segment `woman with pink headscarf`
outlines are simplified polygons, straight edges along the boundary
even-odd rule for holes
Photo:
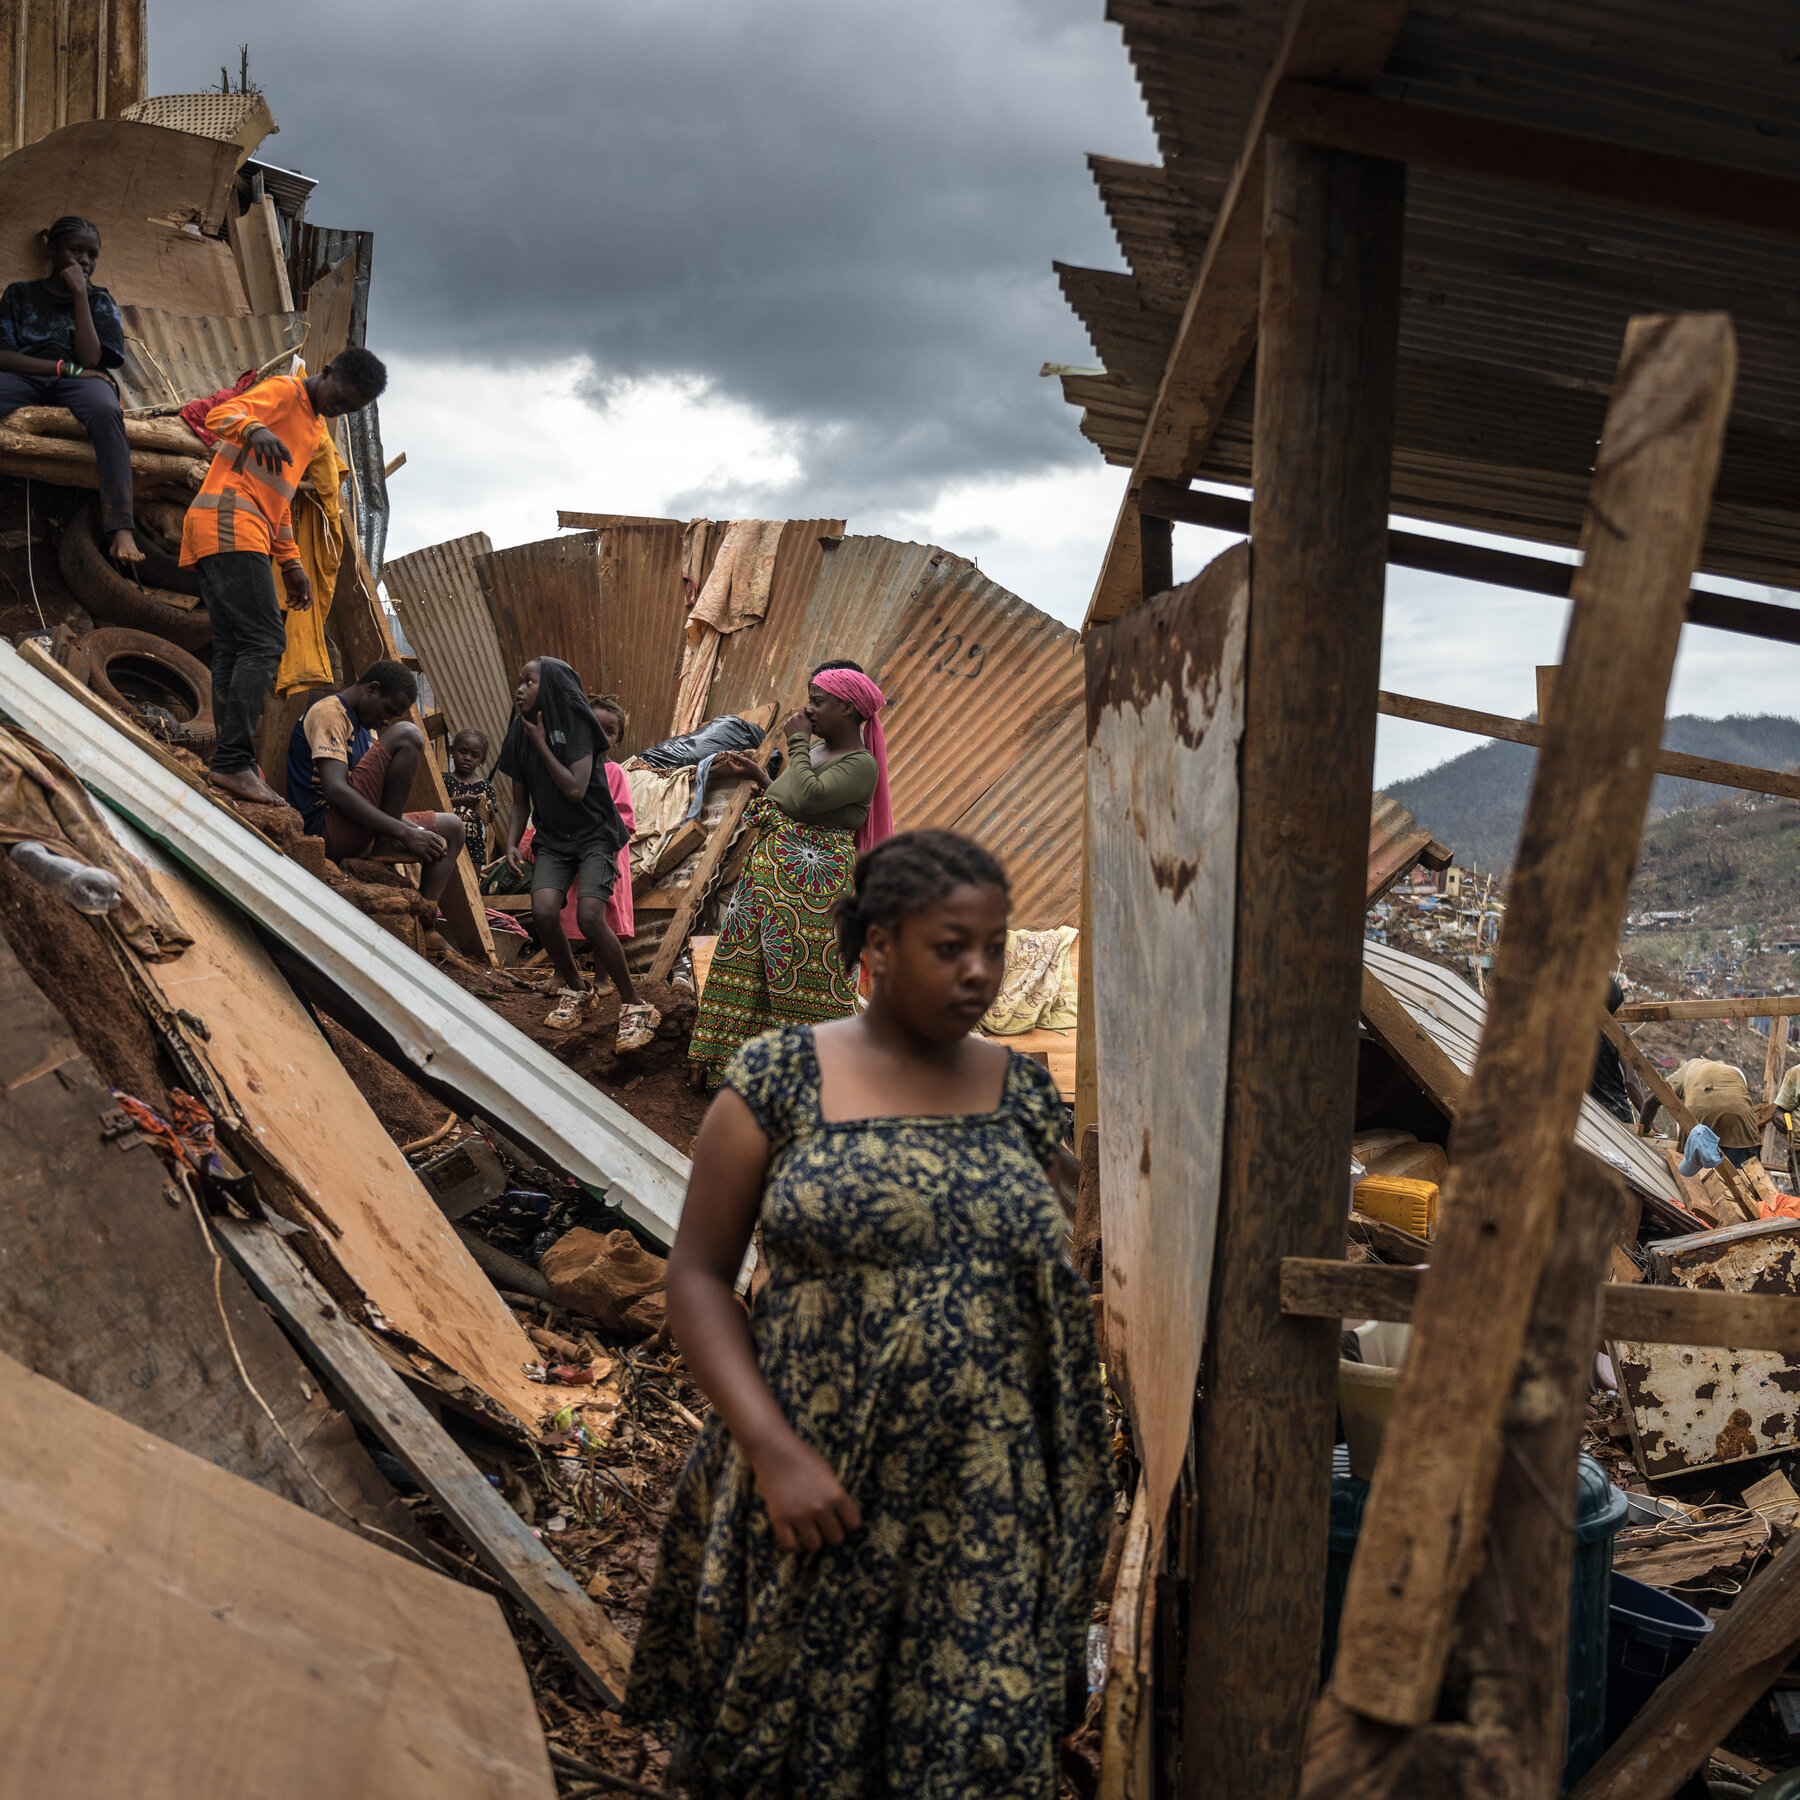
[[[880,688],[853,662],[820,664],[809,680],[807,705],[782,722],[788,750],[786,768],[773,782],[747,753],[719,757],[717,768],[753,780],[763,789],[746,813],[755,844],[724,915],[689,1053],[713,1083],[743,1043],[770,1028],[848,1016],[855,1011],[856,983],[837,953],[834,908],[838,895],[849,887],[857,856],[893,834],[885,738],[878,715],[886,700]]]

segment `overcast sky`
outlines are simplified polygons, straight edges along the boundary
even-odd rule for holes
[[[377,232],[369,342],[391,365],[381,416],[388,453],[409,459],[392,483],[391,555],[480,528],[499,546],[553,535],[557,507],[679,516],[845,516],[851,530],[927,539],[968,556],[1031,603],[1077,624],[1098,570],[1125,475],[1103,465],[1039,364],[1097,360],[1052,279],[1051,259],[1122,268],[1082,157],[1088,150],[1154,161],[1154,142],[1121,45],[1098,0],[737,0],[542,0],[512,8],[455,0],[318,0],[304,8],[252,0],[150,0],[152,92],[212,86],[244,42],[282,130],[259,153],[318,179],[309,219]],[[1517,715],[1533,708],[1535,664],[1556,659],[1565,609],[1556,602],[1396,570],[1390,582],[1383,683],[1401,691]],[[1790,712],[1800,652],[1688,631],[1671,710]],[[1393,781],[1469,746],[1454,734],[1383,721],[1377,778]],[[1183,527],[1176,572],[1191,574],[1224,539]]]

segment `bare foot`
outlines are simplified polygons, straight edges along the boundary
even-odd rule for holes
[[[283,804],[281,798],[261,777],[254,769],[230,772],[208,771],[209,784],[221,789],[235,798],[253,803],[273,805]]]
[[[130,530],[119,530],[114,533],[109,551],[110,557],[117,562],[136,563],[144,561],[144,553],[137,544],[134,533]]]

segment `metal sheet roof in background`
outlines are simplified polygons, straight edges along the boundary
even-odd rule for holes
[[[602,665],[601,570],[597,532],[587,531],[510,547],[475,557],[474,566],[507,672],[515,672],[529,658],[547,653],[569,663],[589,682]]]
[[[972,563],[939,548],[872,537],[849,537],[822,546],[819,579],[800,605],[785,593],[762,624],[732,635],[722,646],[709,709],[714,714],[774,699],[784,708],[804,698],[806,675],[821,661],[844,656],[860,662],[889,696],[884,717],[896,820],[901,827],[950,826],[978,837],[1006,862],[1013,882],[1015,923],[1037,929],[1077,921],[1081,822],[1083,676],[1076,634],[982,575]]]
[[[489,738],[490,754],[497,752],[512,714],[512,682],[475,569],[475,558],[492,553],[492,543],[484,531],[430,546],[388,562],[383,576],[404,633],[414,649],[452,734],[467,728],[479,729]],[[502,811],[510,804],[510,782],[498,775],[494,777]]]
[[[658,741],[669,734],[683,649],[685,612],[682,572],[683,525],[669,520],[605,528],[598,536],[600,610],[592,618],[591,648],[582,657],[567,657],[595,690],[616,695],[628,711],[629,723],[619,754],[630,754]]]
[[[126,359],[118,372],[122,402],[128,410],[186,403],[232,385],[247,370],[260,368],[284,351],[297,351],[306,331],[303,313],[290,313],[192,318],[145,306],[122,306]]]

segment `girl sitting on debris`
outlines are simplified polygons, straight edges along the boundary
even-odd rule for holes
[[[882,842],[893,830],[884,734],[877,714],[886,701],[881,689],[852,661],[819,664],[809,680],[807,705],[782,722],[789,753],[785,771],[773,781],[751,753],[731,752],[717,758],[716,769],[751,779],[763,790],[745,814],[755,844],[723,919],[689,1048],[698,1076],[715,1083],[738,1048],[768,1027],[840,1018],[855,1011],[856,975],[837,962],[832,907],[849,884],[855,856]]]
[[[491,778],[481,772],[489,751],[489,740],[483,731],[470,727],[457,732],[449,744],[449,771],[446,777],[446,789],[454,810],[464,821],[466,846],[478,876],[485,872],[488,826],[497,824],[497,797]]]
[[[1029,1059],[970,1035],[996,996],[1004,969],[1009,891],[999,864],[975,843],[944,831],[896,835],[860,859],[836,917],[840,967],[868,966],[872,994],[861,1016],[765,1032],[736,1054],[702,1126],[666,1285],[670,1327],[714,1407],[678,1484],[636,1646],[626,1710],[675,1749],[671,1778],[694,1794],[844,1800],[930,1793],[937,1800],[1055,1800],[1058,1742],[1086,1705],[1085,1637],[1112,1504],[1107,1423],[1088,1290],[1064,1258],[1065,1218],[1047,1172],[1059,1155],[1064,1113],[1052,1079]],[[758,1223],[770,1278],[748,1320],[733,1291],[741,1260]]]
[[[506,855],[507,866],[517,875],[527,867],[520,844],[528,822],[535,826],[531,868],[533,930],[555,967],[561,986],[544,1025],[555,1030],[572,1029],[597,1008],[598,996],[578,970],[560,915],[569,887],[576,886],[579,929],[620,996],[617,1049],[638,1050],[650,1042],[662,1015],[636,992],[618,939],[605,922],[605,906],[618,877],[618,855],[630,839],[611,794],[605,768],[606,733],[590,707],[575,669],[559,659],[543,656],[525,663],[515,691],[515,712],[495,767],[514,782]]]
[[[45,278],[10,283],[0,295],[0,415],[33,404],[68,408],[93,442],[108,555],[121,562],[142,562],[144,554],[135,541],[132,472],[121,401],[111,373],[124,362],[124,336],[120,311],[107,290],[91,284],[101,245],[97,228],[85,218],[65,215],[41,234],[49,267]]]

